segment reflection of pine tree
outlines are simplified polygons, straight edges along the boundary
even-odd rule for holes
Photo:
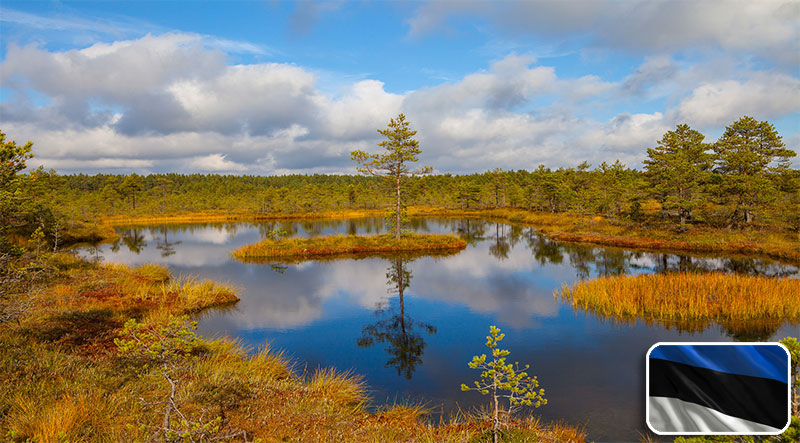
[[[390,316],[373,324],[364,326],[362,330],[362,337],[358,339],[358,347],[369,347],[376,343],[385,343],[389,345],[386,352],[391,356],[385,366],[396,368],[398,374],[410,379],[418,364],[422,363],[421,356],[424,352],[425,342],[423,336],[414,331],[418,328],[430,334],[436,333],[436,327],[415,321],[406,315],[404,303],[404,292],[408,287],[412,278],[411,271],[403,266],[409,261],[398,257],[394,259],[393,264],[387,270],[387,283],[391,294],[398,293],[397,305],[387,309],[378,309],[376,315],[382,316],[388,313]]]
[[[468,244],[473,246],[484,239],[485,231],[485,222],[478,220],[465,219],[458,222],[457,230],[459,237],[468,243]]]
[[[596,264],[598,275],[602,276],[619,275],[626,273],[629,268],[634,267],[631,263],[631,255],[635,253],[617,249],[608,249],[602,248],[596,257]]]
[[[168,242],[168,231],[166,227],[162,227],[160,230],[163,236],[163,242],[159,243],[156,247],[157,249],[161,250],[161,257],[167,257],[173,255],[176,253],[174,246],[180,244],[180,241],[174,242]]]
[[[568,253],[570,264],[576,271],[576,275],[581,279],[585,279],[589,277],[591,273],[591,269],[590,265],[594,263],[595,257],[593,247],[582,245],[572,245],[568,249]]]
[[[140,231],[139,229],[129,229],[126,233],[122,235],[122,241],[131,252],[138,254],[147,246],[144,235]]]
[[[528,245],[532,252],[534,257],[539,264],[544,265],[548,263],[559,264],[563,262],[563,258],[562,245],[558,242],[550,240],[549,238],[539,233],[536,233],[533,228],[529,228],[528,235]]]
[[[495,244],[491,245],[489,249],[490,254],[495,257],[502,260],[507,258],[510,250],[510,246],[506,237],[505,231],[506,225],[502,225],[502,231],[501,228],[501,224],[496,223],[496,227]]]
[[[659,253],[650,253],[646,255],[654,262],[653,272],[657,273],[674,272],[705,272],[722,271],[734,274],[774,277],[787,277],[798,274],[798,270],[791,266],[768,260],[747,257],[725,258],[719,263],[715,260],[682,255],[678,255]],[[674,261],[670,261],[671,257]]]

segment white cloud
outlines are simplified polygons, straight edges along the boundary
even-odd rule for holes
[[[328,99],[320,102],[323,112],[324,119],[321,123],[325,134],[335,138],[352,139],[372,138],[375,134],[376,129],[384,127],[387,123],[387,116],[394,116],[399,113],[403,102],[403,96],[386,92],[383,88],[385,84],[376,80],[364,80],[356,83],[346,90],[341,98],[337,100]]]
[[[640,94],[653,84],[658,84],[673,77],[678,71],[678,65],[669,56],[655,56],[646,58],[644,63],[633,73],[626,78],[622,85],[622,91],[627,94]]]
[[[728,80],[703,84],[692,91],[690,95],[680,102],[677,109],[679,119],[699,128],[705,128],[730,124],[743,115],[749,115],[762,119],[769,119],[800,111],[800,79],[778,74],[767,75],[763,74],[743,82]]]
[[[525,34],[549,38],[588,40],[596,47],[646,53],[704,49],[754,52],[767,59],[776,59],[788,66],[796,66],[800,58],[797,22],[800,18],[800,4],[792,0],[697,0],[693,1],[645,0],[624,1],[600,0],[497,2],[471,1],[427,2],[418,8],[414,16],[408,20],[410,35],[419,36],[448,29],[449,19],[466,16],[478,17],[491,23],[499,34]]]
[[[512,54],[492,64],[488,72],[479,72],[465,76],[461,81],[454,83],[445,83],[435,87],[419,90],[409,95],[406,105],[412,108],[423,109],[428,112],[461,111],[477,107],[485,107],[495,109],[511,109],[526,102],[535,95],[553,92],[557,79],[554,68],[545,66],[530,67],[536,60],[532,57]]]
[[[553,67],[541,64],[532,56],[512,53],[481,70],[432,87],[392,94],[380,80],[355,78],[335,95],[321,91],[316,73],[290,63],[227,64],[227,53],[207,46],[202,35],[171,33],[93,45],[83,49],[54,52],[35,46],[10,46],[0,68],[0,81],[11,94],[0,106],[4,132],[13,140],[33,140],[39,164],[63,171],[149,171],[253,173],[258,174],[355,172],[348,153],[353,149],[377,150],[378,130],[400,111],[407,114],[423,147],[422,162],[445,172],[472,172],[496,168],[534,168],[541,163],[551,167],[574,166],[586,159],[593,163],[620,158],[633,167],[665,131],[684,121],[695,127],[718,129],[746,113],[762,119],[779,119],[798,111],[798,78],[777,72],[734,69],[730,63],[682,65],[670,57],[652,56],[621,80],[612,82],[599,76],[559,77]],[[632,93],[669,102],[660,109],[627,113],[610,109],[624,109]]]
[[[202,171],[213,172],[241,172],[247,170],[247,166],[233,162],[226,159],[224,154],[217,153],[195,158],[189,163],[189,168],[195,168]]]
[[[115,158],[83,159],[70,159],[60,158],[52,159],[44,157],[37,157],[29,161],[30,167],[44,166],[49,169],[78,169],[82,168],[107,169],[118,169],[126,171],[148,169],[154,167],[154,162],[150,160]]]
[[[587,131],[578,137],[576,144],[583,147],[590,154],[583,157],[595,166],[603,161],[610,162],[617,158],[630,166],[636,166],[644,157],[646,153],[646,148],[654,146],[664,133],[672,129],[672,122],[668,121],[662,113],[658,112],[651,114],[620,114],[601,126]]]

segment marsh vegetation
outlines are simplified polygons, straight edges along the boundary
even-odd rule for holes
[[[352,153],[362,172],[379,177],[329,176],[238,177],[211,175],[61,175],[40,168],[23,174],[33,146],[6,142],[1,131],[0,234],[3,291],[0,300],[0,380],[5,388],[0,395],[0,436],[14,441],[233,440],[368,441],[478,441],[500,436],[509,440],[584,441],[583,425],[592,417],[590,438],[628,438],[642,428],[631,419],[637,403],[609,404],[608,399],[633,395],[608,380],[635,379],[639,352],[654,342],[686,333],[712,340],[768,340],[799,331],[798,291],[800,175],[788,166],[792,153],[769,123],[744,117],[730,125],[716,143],[705,144],[703,135],[684,124],[669,132],[648,153],[643,172],[618,162],[563,168],[426,176],[432,169],[409,170],[421,150],[402,114],[383,131],[385,154]],[[527,416],[500,421],[471,408],[451,379],[472,350],[461,345],[495,322],[523,331],[514,347],[531,356],[552,400],[540,418]],[[439,411],[413,401],[396,401],[398,391],[441,402]],[[387,224],[378,218],[366,229],[349,218],[380,215],[391,206]],[[224,221],[214,232],[179,222]],[[65,245],[88,241],[78,256],[61,252]],[[594,368],[592,377],[574,371],[577,360]],[[211,275],[231,277],[228,285],[200,278]],[[370,399],[374,393],[395,394],[395,401]],[[600,354],[573,344],[592,340]],[[686,252],[738,255],[693,257]],[[559,342],[559,353],[549,354],[553,342]],[[341,220],[324,226],[314,219]],[[361,258],[328,262],[323,258]],[[327,344],[335,354],[320,354]],[[550,294],[561,287],[561,300]]]
[[[454,235],[411,234],[404,234],[399,238],[388,234],[368,236],[358,235],[338,235],[307,238],[295,238],[265,239],[256,244],[244,246],[232,252],[233,256],[239,260],[247,262],[254,262],[275,259],[319,258],[324,257],[382,255],[396,253],[430,253],[434,254],[448,251],[455,252],[466,247],[466,242]]]

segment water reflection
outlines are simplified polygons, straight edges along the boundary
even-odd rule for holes
[[[369,347],[377,343],[384,343],[388,345],[386,352],[391,356],[386,363],[386,367],[392,367],[396,369],[398,375],[410,380],[417,365],[422,363],[422,356],[426,344],[423,335],[416,332],[417,329],[430,335],[436,333],[436,327],[425,323],[414,320],[406,313],[404,295],[404,291],[409,287],[413,272],[407,266],[410,260],[398,257],[392,260],[392,265],[388,267],[386,275],[389,294],[396,294],[397,298],[391,297],[388,303],[381,301],[374,315],[382,319],[372,324],[367,325],[362,328],[362,336],[357,340],[358,347]]]
[[[742,342],[750,342],[767,341],[776,336],[777,331],[782,327],[786,326],[794,328],[800,324],[782,319],[735,321],[724,321],[708,320],[704,321],[694,320],[672,320],[616,316],[591,308],[584,308],[576,307],[572,309],[577,313],[586,311],[605,322],[615,326],[634,326],[643,324],[649,327],[655,326],[691,335],[718,330],[733,341]]]
[[[500,260],[507,259],[511,246],[508,238],[506,235],[506,229],[507,225],[503,224],[495,223],[495,235],[493,244],[490,246],[489,251],[492,256]]]
[[[775,339],[800,333],[796,325],[758,324],[682,325],[613,319],[579,311],[553,297],[553,291],[584,278],[625,273],[629,274],[691,270],[715,270],[797,278],[796,267],[766,260],[738,256],[678,255],[556,242],[534,229],[474,219],[412,219],[411,228],[420,232],[455,233],[470,244],[465,250],[448,257],[377,257],[281,264],[281,274],[264,265],[243,263],[230,259],[230,250],[256,242],[278,227],[296,236],[383,232],[385,228],[381,217],[353,220],[319,220],[159,225],[120,228],[121,239],[115,244],[82,249],[84,256],[134,265],[153,262],[167,264],[175,274],[188,274],[233,284],[242,300],[230,309],[205,312],[198,329],[205,336],[230,335],[256,348],[267,342],[300,364],[351,370],[364,376],[376,402],[406,397],[428,402],[446,413],[475,405],[484,399],[460,392],[458,384],[475,376],[465,364],[482,346],[488,325],[494,324],[509,332],[508,346],[520,360],[533,362],[551,400],[547,407],[537,411],[546,420],[563,420],[576,425],[586,425],[591,441],[633,441],[644,429],[644,354],[657,341],[715,341]],[[175,253],[162,256],[164,242]]]
[[[111,249],[112,252],[117,252],[123,243],[128,249],[128,250],[138,255],[147,245],[145,237],[142,233],[142,229],[138,228],[132,228],[130,229],[124,230],[120,233],[120,237],[112,244]]]
[[[170,242],[168,239],[168,233],[169,231],[165,225],[159,229],[161,236],[155,238],[160,242],[156,245],[156,249],[160,249],[162,257],[168,257],[175,254],[176,252],[174,247],[182,243],[181,241],[176,241]],[[163,238],[163,241],[160,240]]]
[[[524,238],[525,244],[537,262],[542,265],[563,263],[566,258],[575,271],[577,277],[583,279],[595,276],[615,275],[648,271],[657,273],[687,271],[722,271],[731,273],[778,277],[794,276],[798,274],[797,267],[766,259],[743,256],[715,257],[690,254],[680,254],[643,251],[565,242],[551,240],[545,235],[532,228],[473,219],[449,220],[450,229],[472,246],[488,238],[492,241],[488,254],[499,260],[507,259],[511,250]],[[489,230],[495,231],[487,237]]]
[[[488,249],[488,254],[498,260],[507,260],[511,252],[522,244],[526,247],[539,265],[569,263],[578,278],[645,272],[716,271],[774,277],[797,276],[797,267],[766,259],[743,256],[716,257],[693,254],[679,254],[633,250],[556,241],[532,228],[473,219],[426,219],[416,218],[411,220],[410,227],[417,232],[453,232],[473,247],[487,240],[491,242]],[[129,251],[139,255],[148,245],[148,238],[157,243],[156,247],[164,257],[175,255],[182,240],[170,240],[169,235],[186,236],[216,244],[224,244],[236,237],[239,231],[256,229],[260,238],[264,238],[275,229],[283,229],[290,236],[305,236],[326,235],[334,233],[367,234],[384,232],[385,228],[382,218],[364,218],[345,220],[319,220],[293,221],[289,220],[243,223],[218,223],[174,224],[146,228],[138,227],[119,228],[120,238],[111,245],[110,250],[116,253],[123,244]],[[429,225],[434,220],[436,225]]]
[[[474,246],[478,243],[484,240],[486,223],[481,221],[477,221],[472,219],[463,219],[456,222],[454,227],[457,234],[469,245]]]

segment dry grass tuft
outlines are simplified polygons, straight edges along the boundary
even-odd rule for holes
[[[331,402],[338,405],[353,407],[359,409],[367,402],[366,386],[361,376],[355,375],[349,371],[342,372],[332,368],[323,368],[315,371],[308,382],[307,387],[312,394],[321,397],[324,402]]]
[[[28,439],[39,442],[85,441],[90,438],[119,436],[126,431],[115,419],[120,411],[121,400],[113,395],[105,395],[95,389],[88,392],[65,393],[53,401],[21,395],[16,395],[13,399],[7,422],[11,434],[20,439]]]
[[[461,250],[467,246],[465,241],[453,235],[441,235],[405,234],[398,240],[392,235],[383,234],[370,236],[350,235],[337,235],[307,238],[290,238],[278,240],[266,239],[252,245],[247,245],[232,252],[233,256],[242,261],[259,261],[260,259],[306,257],[310,258],[340,255],[360,255],[381,254],[401,252],[429,252]]]
[[[751,321],[783,321],[800,322],[800,304],[797,299],[800,292],[800,280],[790,279],[779,279],[756,276],[716,273],[684,273],[603,277],[561,288],[561,298],[572,303],[573,309],[579,309],[614,318],[681,322],[712,321],[721,323]]]

